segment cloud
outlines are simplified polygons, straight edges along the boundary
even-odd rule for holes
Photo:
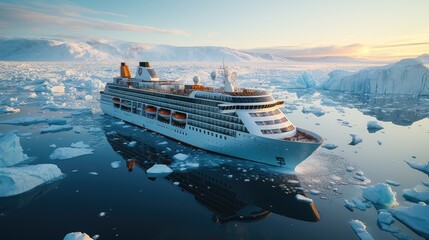
[[[429,42],[413,42],[409,43],[395,44],[380,45],[376,45],[370,47],[372,48],[390,48],[405,47],[414,46],[425,45],[429,45]]]
[[[68,3],[62,5],[58,4],[49,6],[43,3],[38,3],[27,6],[12,4],[0,3],[0,29],[5,29],[9,28],[40,29],[48,27],[60,27],[65,30],[73,31],[90,30],[123,31],[169,34],[176,35],[188,35],[185,31],[178,29],[166,29],[149,26],[136,25],[110,21],[84,16],[87,15],[114,15],[115,13],[97,11]]]
[[[276,55],[291,57],[312,57],[335,56],[351,56],[355,55],[360,54],[367,51],[367,46],[360,44],[351,44],[343,46],[334,45],[328,46],[310,47],[290,46],[281,47],[263,48],[245,50],[248,52],[259,53],[266,53]]]

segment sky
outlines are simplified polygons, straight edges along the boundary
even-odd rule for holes
[[[239,49],[251,49],[277,51],[288,55],[301,57],[340,56],[371,58],[395,58],[412,57],[429,52],[429,0],[313,0],[290,1],[286,0],[179,0],[105,0],[101,1],[79,0],[62,1],[0,0],[0,37],[48,38],[71,39],[84,39],[88,38],[121,40],[134,42],[180,46],[221,46]]]

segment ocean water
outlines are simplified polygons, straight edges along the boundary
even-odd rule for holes
[[[103,239],[358,239],[349,224],[350,219],[358,219],[365,223],[368,232],[376,239],[424,239],[397,220],[392,225],[399,230],[394,234],[381,230],[377,224],[377,211],[381,206],[372,206],[365,211],[346,209],[344,200],[359,199],[363,201],[361,188],[390,180],[398,182],[401,186],[391,186],[401,207],[413,204],[402,196],[403,190],[429,181],[427,175],[408,166],[404,160],[424,164],[429,160],[429,99],[424,97],[354,95],[316,90],[295,89],[292,82],[304,70],[310,69],[316,81],[321,82],[330,71],[339,67],[332,65],[311,65],[305,64],[293,66],[265,65],[239,65],[242,74],[238,81],[242,86],[269,88],[277,98],[286,100],[286,106],[283,110],[294,124],[317,133],[325,138],[325,142],[339,145],[335,150],[320,148],[292,173],[273,167],[214,154],[179,143],[157,134],[102,114],[98,105],[98,93],[116,72],[115,64],[104,66],[63,63],[1,63],[1,105],[19,108],[20,112],[0,115],[0,122],[21,117],[64,117],[74,130],[40,134],[41,129],[46,123],[23,125],[0,124],[0,133],[15,132],[19,137],[23,151],[31,158],[24,164],[54,163],[65,173],[63,178],[43,185],[17,196],[0,198],[0,239],[61,239],[69,232],[86,232],[89,236],[99,235]],[[159,75],[190,82],[195,73],[202,75],[210,72],[213,67],[209,64],[181,65],[161,63]],[[49,145],[55,144],[56,148],[67,147],[81,140],[94,150],[93,154],[61,160],[49,158],[55,149]],[[173,173],[164,177],[151,177],[145,173],[155,162],[170,165]],[[367,121],[377,121],[385,128],[375,133],[367,130]],[[351,134],[356,134],[364,140],[356,145],[350,145]],[[363,182],[355,178],[357,171],[362,171],[370,181]],[[312,199],[312,204],[296,200],[297,193]],[[178,152],[189,156],[186,160],[180,161],[172,159]],[[365,66],[344,65],[340,68],[356,70]],[[304,113],[303,108],[316,109],[313,113]],[[112,168],[111,163],[119,161],[119,168]],[[51,90],[39,91],[40,84]],[[127,146],[131,141],[137,141],[134,147]],[[207,84],[215,85],[220,83],[207,80]],[[348,172],[346,167],[353,167],[354,171]],[[129,159],[134,159],[134,168]]]

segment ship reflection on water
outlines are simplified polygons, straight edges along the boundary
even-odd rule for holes
[[[314,203],[303,202],[296,199],[297,194],[305,195],[296,176],[288,173],[288,175],[270,172],[266,170],[258,170],[252,169],[252,178],[249,180],[249,174],[232,163],[221,163],[217,166],[205,167],[200,167],[184,171],[176,170],[161,180],[167,180],[170,184],[177,183],[182,191],[192,194],[198,202],[213,212],[212,221],[222,224],[233,221],[246,222],[251,222],[264,219],[272,213],[287,217],[310,222],[320,221],[320,215]],[[172,153],[164,151],[164,147],[157,145],[151,145],[128,136],[116,132],[105,136],[114,150],[120,154],[124,160],[129,171],[137,171],[141,170],[145,172],[156,163],[160,163],[168,165],[172,163]],[[123,143],[137,140],[135,147],[131,148]],[[155,178],[148,178],[155,181]]]

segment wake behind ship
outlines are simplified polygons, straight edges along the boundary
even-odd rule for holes
[[[216,80],[218,73],[223,81],[225,87],[219,88],[207,87],[199,84],[199,79],[195,76],[193,85],[186,85],[176,81],[160,80],[153,68],[146,62],[140,62],[133,79],[126,63],[121,63],[121,76],[113,78],[113,83],[107,83],[105,89],[101,93],[101,107],[104,113],[199,148],[218,153],[239,158],[286,168],[292,170],[315,151],[322,144],[322,138],[313,132],[295,127],[286,117],[280,108],[284,105],[284,101],[277,100],[267,91],[251,89],[239,89],[233,84],[237,74],[224,67],[219,72],[213,71],[211,77]]]

